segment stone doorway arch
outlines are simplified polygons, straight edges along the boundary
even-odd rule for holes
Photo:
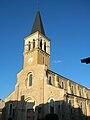
[[[27,101],[25,103],[25,120],[34,120],[35,116],[35,101],[32,99],[31,98],[27,99]]]

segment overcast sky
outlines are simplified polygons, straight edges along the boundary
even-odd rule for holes
[[[80,62],[80,59],[88,57],[90,57],[90,0],[40,0],[40,10],[43,23],[46,35],[46,36],[50,38],[51,42],[51,70],[55,72],[82,85],[90,88],[90,64],[87,65]],[[0,0],[0,72],[0,97],[4,100],[6,96],[7,96],[14,90],[17,79],[17,74],[23,67],[23,58],[24,42],[24,38],[30,34],[31,33],[31,29],[34,21],[38,6],[38,0]]]

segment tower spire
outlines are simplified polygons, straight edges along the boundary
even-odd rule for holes
[[[41,18],[40,11],[38,10],[36,15],[34,23],[32,29],[31,34],[37,32],[38,31],[44,35],[45,37],[45,34],[43,24]]]

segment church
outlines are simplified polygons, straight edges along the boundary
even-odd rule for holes
[[[25,38],[24,39],[24,61],[22,70],[17,74],[17,82],[14,90],[10,95],[6,97],[5,102],[5,107],[3,110],[3,120],[90,120],[90,89],[75,82],[50,70],[50,42],[51,42],[45,33],[44,28],[41,17],[40,11],[38,10],[36,14],[36,15],[32,29],[30,35]]]

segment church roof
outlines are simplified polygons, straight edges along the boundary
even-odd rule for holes
[[[37,31],[41,32],[44,36],[45,34],[44,29],[41,18],[40,11],[37,11],[37,12],[34,23],[32,29],[31,34],[36,32]]]

